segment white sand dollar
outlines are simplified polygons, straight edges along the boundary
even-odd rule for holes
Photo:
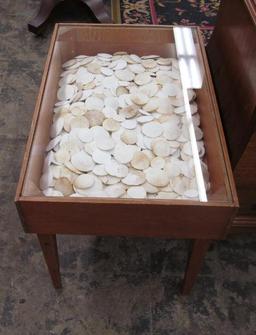
[[[135,152],[131,161],[131,164],[133,168],[140,170],[144,170],[148,168],[150,163],[149,159],[148,159],[147,155],[139,151],[137,152]]]
[[[131,95],[131,99],[135,104],[140,105],[145,105],[149,100],[148,96],[145,94],[139,92]]]
[[[70,180],[64,177],[61,177],[55,181],[55,185],[54,186],[57,191],[61,192],[64,196],[68,196],[72,194],[73,192],[73,188],[72,183],[69,181]]]
[[[93,173],[98,176],[106,176],[107,174],[107,172],[106,172],[104,164],[99,164],[101,165],[95,165],[95,167],[93,169]]]
[[[126,177],[128,173],[128,169],[126,165],[122,164],[120,164],[114,160],[110,160],[105,164],[105,168],[106,172],[112,176],[119,177],[117,178],[122,178]]]
[[[80,128],[88,128],[89,126],[89,121],[83,116],[79,116],[81,117],[75,117],[70,120],[70,127],[71,129]]]
[[[106,129],[106,130],[111,132],[116,131],[120,128],[120,123],[117,121],[111,118],[108,118],[104,120],[103,125],[104,129]]]
[[[102,99],[95,97],[88,97],[85,103],[85,107],[89,110],[102,110],[104,106],[104,103]]]
[[[150,164],[152,168],[162,169],[164,168],[166,163],[164,159],[161,157],[155,157],[151,160]]]
[[[126,144],[131,145],[136,143],[137,141],[137,134],[136,130],[125,129],[121,135],[120,137],[122,141]]]
[[[119,79],[123,81],[131,81],[133,80],[135,76],[133,72],[127,69],[123,69],[125,70],[119,70],[115,71],[115,76]]]
[[[111,160],[111,154],[106,151],[103,151],[97,148],[93,151],[92,155],[92,159],[93,159],[95,163],[100,164],[105,164],[109,161]]]
[[[133,185],[140,185],[144,183],[146,179],[145,176],[145,174],[143,172],[134,170],[135,171],[130,171],[127,176],[123,179],[122,180],[122,181],[124,184],[132,186]]]
[[[106,192],[110,198],[111,197],[118,198],[122,196],[126,191],[126,189],[122,183],[118,183],[113,185],[108,186],[105,188]]]
[[[72,85],[67,85],[60,87],[57,93],[57,96],[59,100],[69,100],[73,97],[76,92],[75,87]]]
[[[79,189],[86,189],[92,187],[95,181],[95,177],[91,174],[81,174],[81,175],[77,177],[74,181],[74,187],[78,188]]]
[[[145,189],[141,186],[131,186],[133,187],[129,187],[127,191],[127,195],[131,198],[138,198],[143,199],[141,198],[146,198],[146,193]]]
[[[88,154],[83,151],[80,151],[72,156],[71,157],[71,161],[72,165],[80,171],[82,171],[87,172],[92,170],[94,166],[93,160],[92,159]]]
[[[88,129],[84,128],[83,129],[79,129],[78,133],[78,137],[82,142],[87,143],[91,142],[93,139],[93,134],[91,130],[92,129]]]
[[[170,155],[171,151],[168,141],[167,141],[164,139],[158,139],[152,143],[152,150],[155,155],[161,157],[168,157]]]
[[[151,82],[152,81],[152,77],[146,72],[141,73],[137,74],[135,78],[134,79],[134,80],[136,84],[142,86],[140,85],[145,85]]]
[[[120,163],[125,164],[129,163],[132,159],[135,151],[134,146],[130,145],[126,145],[121,143],[116,145],[113,154],[115,159]]]
[[[161,135],[163,131],[162,125],[159,123],[154,121],[152,122],[147,123],[142,126],[142,132],[147,136],[153,138],[157,137]]]
[[[158,187],[162,187],[166,186],[169,182],[169,178],[167,172],[163,170],[155,168],[149,168],[146,173],[146,180],[151,184]]]
[[[101,126],[105,118],[104,114],[101,111],[97,110],[92,110],[85,113],[85,116],[89,122],[89,126],[91,127],[96,126]]]

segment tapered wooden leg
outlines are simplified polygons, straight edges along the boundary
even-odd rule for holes
[[[91,10],[99,22],[104,23],[112,23],[111,18],[108,13],[104,5],[103,0],[82,0]]]
[[[49,272],[52,280],[53,286],[57,289],[62,287],[59,266],[59,262],[58,251],[57,246],[56,235],[37,234],[40,243]]]
[[[28,23],[28,30],[36,34],[40,34],[42,29],[42,28],[49,17],[54,7],[63,0],[41,0],[39,11],[35,17]]]
[[[198,239],[193,241],[193,243],[191,253],[188,260],[186,271],[181,292],[184,295],[189,294],[196,280],[196,278],[199,272],[203,262],[204,258],[211,243],[211,240],[208,240]]]

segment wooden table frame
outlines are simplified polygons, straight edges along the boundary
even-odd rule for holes
[[[80,198],[32,196],[23,196],[23,189],[30,156],[36,136],[36,130],[40,125],[40,111],[51,64],[54,47],[59,28],[65,27],[65,32],[74,27],[88,29],[90,37],[93,30],[93,36],[101,31],[109,37],[117,32],[129,40],[129,35],[136,31],[136,36],[145,36],[145,40],[162,36],[169,36],[170,26],[103,25],[83,24],[57,24],[54,31],[46,63],[42,81],[32,121],[32,125],[25,152],[19,181],[16,194],[15,201],[25,232],[37,234],[52,281],[55,288],[61,288],[61,282],[56,238],[56,234],[82,234],[104,236],[131,236],[160,237],[178,239],[190,239],[194,241],[189,258],[182,288],[182,294],[188,294],[193,286],[206,253],[212,240],[224,239],[229,229],[232,218],[235,214],[238,203],[231,169],[211,78],[201,36],[197,28],[205,70],[206,84],[205,90],[211,97],[206,114],[210,109],[215,125],[204,122],[209,131],[218,136],[209,136],[208,151],[214,152],[219,149],[223,161],[230,200],[226,201],[199,202],[186,200],[122,199]],[[217,169],[217,173],[212,174],[212,180],[213,186],[220,174],[216,157],[208,169]],[[44,130],[50,127],[42,124]],[[151,29],[151,34],[148,34],[148,29]],[[51,93],[54,100],[56,95]],[[47,110],[51,112],[50,106]]]

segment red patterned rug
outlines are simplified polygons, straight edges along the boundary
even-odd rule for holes
[[[131,24],[139,23],[142,24],[166,24],[175,25],[179,24],[184,25],[199,25],[203,30],[205,38],[208,40],[214,27],[219,6],[221,0],[146,0],[121,0],[120,4],[121,22]]]

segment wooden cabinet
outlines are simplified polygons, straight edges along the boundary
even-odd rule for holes
[[[232,0],[234,1],[222,0],[219,12],[216,27],[207,48],[207,53],[217,97],[226,138],[234,174],[240,205],[238,215],[233,219],[232,232],[247,231],[256,228],[256,135],[255,131],[256,127],[256,6],[255,1],[245,0]]]

